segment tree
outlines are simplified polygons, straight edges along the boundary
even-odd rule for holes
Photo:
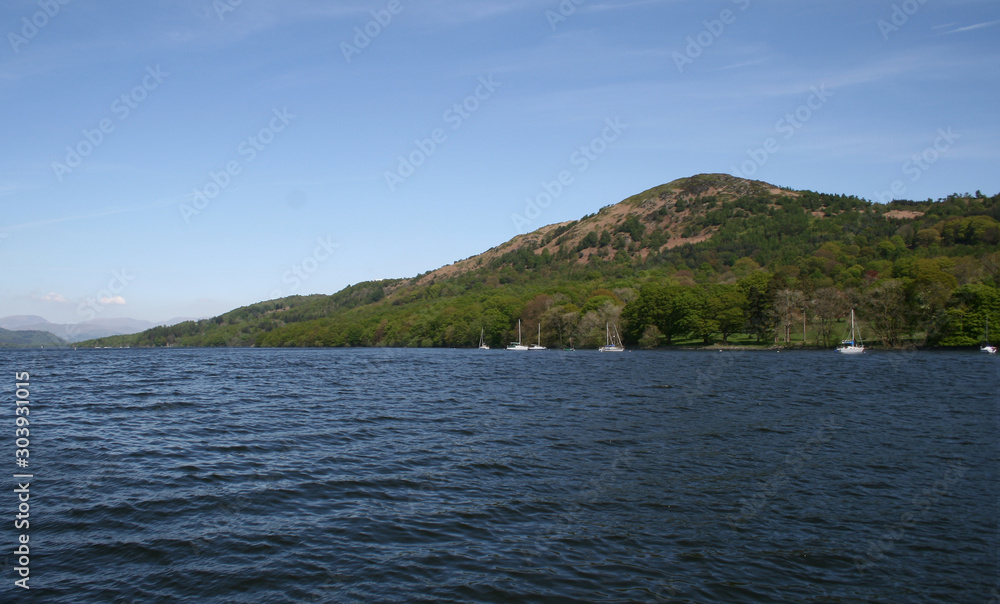
[[[641,288],[637,299],[626,306],[623,316],[627,321],[627,337],[633,342],[638,341],[643,335],[647,326],[655,325],[663,335],[668,346],[672,343],[673,337],[691,331],[689,315],[696,304],[696,300],[691,288],[679,286],[669,286],[661,284],[649,284]]]
[[[577,327],[580,320],[580,314],[575,305],[570,304],[552,308],[546,315],[543,323],[548,328],[555,332],[559,346],[564,347],[568,344],[570,339],[576,336]]]
[[[617,324],[622,314],[622,308],[608,301],[598,310],[585,313],[578,322],[577,332],[579,339],[577,346],[595,348],[605,344],[606,327],[613,324]]]
[[[990,337],[993,342],[998,341],[996,335],[1000,333],[1000,289],[983,284],[972,284],[959,287],[950,300],[937,329],[932,332],[928,339],[930,344],[949,346],[971,346],[982,342],[986,331],[986,324],[988,319],[994,335]]]
[[[845,295],[839,290],[833,287],[824,287],[816,290],[811,301],[811,305],[814,315],[818,332],[818,341],[827,346],[831,346],[836,343],[833,332],[833,328],[836,323],[850,309]]]
[[[902,339],[907,327],[906,312],[907,308],[906,301],[907,282],[901,279],[888,279],[879,282],[870,287],[862,293],[859,308],[861,315],[871,327],[884,346],[889,347],[897,347],[902,343]]]
[[[641,240],[645,232],[645,227],[635,214],[629,214],[625,219],[621,225],[617,228],[617,232],[628,233],[633,241],[637,242]]]
[[[913,263],[912,278],[908,290],[908,306],[910,313],[911,324],[925,330],[931,339],[935,337],[934,333],[942,321],[945,307],[952,295],[958,284],[957,279],[951,274],[942,270],[940,262],[936,260],[920,258]]]
[[[801,315],[796,316],[802,305],[803,296],[801,292],[785,288],[776,292],[775,299],[775,315],[779,323],[782,336],[785,343],[790,342],[790,335],[793,325],[797,324]]]
[[[915,240],[916,245],[923,247],[928,247],[940,244],[942,240],[940,233],[936,229],[928,228],[926,229],[921,229],[916,233]]]
[[[645,330],[642,337],[638,341],[639,347],[650,349],[657,348],[662,337],[662,334],[655,325],[648,325]]]
[[[759,264],[751,258],[747,257],[743,257],[736,261],[733,265],[732,269],[738,278],[743,278],[759,271],[761,268]]]
[[[692,334],[702,339],[703,343],[710,344],[712,335],[720,331],[718,316],[713,307],[711,294],[703,289],[692,289],[692,303],[690,307],[686,322]]]
[[[747,320],[747,308],[748,302],[745,296],[735,286],[727,285],[719,285],[710,289],[709,305],[711,312],[715,315],[718,325],[718,330],[722,336],[722,341],[726,344],[729,336],[742,330]]]
[[[524,306],[519,318],[526,324],[536,325],[540,323],[542,315],[552,307],[554,303],[553,299],[548,295],[542,294],[536,296]]]
[[[764,272],[755,272],[737,282],[737,287],[747,299],[747,318],[746,329],[748,334],[755,336],[757,343],[760,343],[762,339],[770,339],[773,335],[777,323],[774,310],[774,294],[772,286],[772,274]]]

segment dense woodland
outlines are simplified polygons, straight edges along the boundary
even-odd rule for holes
[[[84,344],[108,346],[350,346],[475,347],[483,328],[488,344],[497,347],[516,339],[516,323],[521,319],[525,341],[533,344],[540,324],[543,346],[592,348],[605,343],[605,324],[617,324],[627,345],[643,347],[732,344],[833,346],[845,336],[844,318],[855,308],[866,344],[884,346],[973,346],[983,341],[987,321],[1000,330],[1000,196],[954,195],[938,201],[873,203],[854,197],[788,190],[723,175],[702,175],[660,186],[574,222],[544,228],[453,266],[453,273],[431,272],[412,279],[360,283],[332,295],[296,296],[252,305],[212,318]]]
[[[58,347],[65,346],[66,342],[62,339],[50,333],[42,331],[32,331],[10,330],[0,328],[0,348],[26,348],[49,347]]]

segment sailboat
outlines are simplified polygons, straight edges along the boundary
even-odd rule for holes
[[[606,323],[606,344],[598,349],[601,352],[624,352],[626,349],[622,346],[620,337],[617,332],[617,328],[615,326],[614,335],[612,335],[609,324]]]
[[[479,346],[478,348],[482,350],[488,350],[490,349],[489,345],[486,344],[484,340],[484,328],[481,328],[481,334]]]
[[[518,319],[518,341],[510,343],[506,348],[506,350],[525,351],[529,350],[528,346],[521,344],[521,323]]]
[[[540,345],[540,325],[539,323],[538,330],[538,343],[529,347],[529,350],[546,350],[546,347]]]
[[[854,309],[852,307],[851,314],[851,326],[850,339],[842,341],[842,345],[836,349],[838,353],[851,354],[859,354],[864,352],[864,346],[860,337],[859,330],[856,330],[855,321]],[[859,334],[856,336],[856,332]]]
[[[986,321],[986,326],[985,341],[983,346],[981,346],[980,351],[990,354],[997,354],[997,347],[993,345],[989,344],[988,335],[988,315]]]
[[[569,346],[565,348],[564,347],[564,351],[571,352],[571,351],[575,351],[575,349],[573,345],[573,340],[571,336],[569,339]]]

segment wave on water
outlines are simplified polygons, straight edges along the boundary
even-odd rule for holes
[[[369,601],[402,602],[531,601],[643,602],[904,601],[988,601],[995,581],[995,505],[998,498],[995,393],[1000,382],[994,358],[961,353],[913,352],[903,363],[878,353],[850,359],[831,353],[634,352],[613,361],[597,353],[519,355],[438,350],[105,350],[0,353],[9,364],[33,372],[32,459],[38,475],[32,485],[32,595],[43,601]]]

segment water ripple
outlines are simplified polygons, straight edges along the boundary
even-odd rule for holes
[[[32,486],[32,593],[45,601],[465,602],[536,601],[567,602],[988,601],[996,577],[995,504],[998,498],[996,394],[1000,380],[996,359],[965,353],[875,353],[851,360],[831,353],[633,352],[611,358],[591,352],[516,355],[500,351],[354,350],[83,350],[0,352],[9,365],[33,372],[32,459],[40,478]]]

